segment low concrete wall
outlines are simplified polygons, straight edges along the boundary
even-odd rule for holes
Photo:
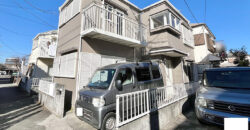
[[[57,116],[61,118],[65,117],[64,116],[64,108],[65,94],[65,90],[64,86],[57,84],[56,83],[55,90],[55,97],[53,97],[47,94],[40,91],[39,92],[39,102],[46,108],[51,112]]]
[[[192,109],[194,104],[195,95],[190,95],[190,96],[183,99],[156,111],[149,114],[132,122],[120,127],[119,130],[127,130],[131,129],[136,130],[153,130],[151,129],[157,130],[164,129],[171,121],[176,120],[178,116]]]

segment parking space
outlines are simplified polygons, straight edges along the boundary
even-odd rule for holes
[[[194,111],[193,110],[185,114],[181,115],[174,121],[168,124],[166,128],[168,130],[222,130],[224,129],[220,126],[204,124],[200,123],[196,118]]]

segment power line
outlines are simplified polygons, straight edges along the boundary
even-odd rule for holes
[[[18,53],[22,55],[26,55],[28,54],[21,53],[17,51],[11,47],[6,44],[5,43],[2,39],[0,35],[0,40],[1,44],[5,46],[7,48],[15,53]]]
[[[42,9],[35,6],[30,2],[27,0],[23,0],[24,2],[33,8],[43,13],[55,15],[57,15],[57,12],[55,11],[51,11]]]
[[[42,22],[31,19],[30,18],[21,16],[16,14],[1,10],[0,13],[4,13],[3,14],[11,16],[16,17],[23,20],[34,23],[43,25],[47,26],[47,24],[42,23]]]
[[[9,29],[5,27],[0,25],[0,29],[4,30],[17,35],[27,36],[31,36],[32,35],[28,35],[14,31]]]
[[[199,23],[197,19],[192,11],[190,7],[186,1],[187,0],[184,0],[184,2],[186,5],[189,11],[193,17],[196,22]]]
[[[16,0],[13,0],[13,1],[17,6],[21,8],[26,12],[30,14],[38,19],[40,20],[38,21],[40,21],[54,29],[54,28],[58,28],[56,26],[49,24],[49,23],[38,16],[31,12],[22,7],[19,3],[16,2]]]
[[[2,7],[16,9],[21,9],[21,8],[14,5],[5,4],[1,4],[0,2],[0,6]],[[31,8],[24,8],[27,9],[31,10]]]

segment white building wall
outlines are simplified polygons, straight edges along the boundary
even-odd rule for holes
[[[195,62],[197,63],[202,61],[207,55],[212,54],[208,49],[207,44],[206,37],[205,39],[204,37],[205,43],[204,45],[195,46],[194,48],[194,52]],[[209,32],[204,26],[201,26],[193,28],[193,35],[201,34],[203,33],[205,38],[205,33],[206,34],[209,34]]]
[[[33,63],[35,64],[38,58],[44,56],[50,57],[51,56],[51,57],[55,56],[56,49],[57,43],[57,42],[52,40],[55,38],[57,39],[57,35],[55,34],[46,34],[48,35],[44,35],[40,36],[37,38],[33,40],[33,44],[32,51],[30,56],[29,63]],[[51,44],[51,46],[48,46],[47,43],[50,42]],[[45,50],[43,53],[40,51]],[[49,54],[44,54],[44,52],[48,53]],[[52,53],[54,55],[51,55]],[[44,49],[41,49],[42,48]]]

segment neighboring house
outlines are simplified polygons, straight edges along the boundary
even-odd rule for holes
[[[164,0],[156,3],[144,9],[139,8],[133,4],[126,0],[66,0],[64,4],[59,8],[60,12],[58,38],[57,54],[53,64],[54,72],[53,74],[55,83],[64,85],[66,92],[66,108],[70,109],[74,104],[77,98],[79,90],[84,87],[95,70],[99,67],[120,62],[131,61],[156,60],[160,61],[161,66],[164,70],[163,74],[166,79],[165,84],[167,85],[188,83],[196,78],[192,75],[192,64],[194,61],[194,44],[192,30],[187,19],[169,2]]]
[[[234,57],[232,53],[228,53],[227,56],[226,60],[221,63],[220,66],[221,67],[234,67],[238,65],[236,64],[234,64],[234,62],[236,58],[235,55]],[[250,55],[246,56],[246,60],[247,58],[250,62]]]
[[[195,62],[199,64],[209,64],[214,66],[218,66],[220,61],[221,61],[220,56],[219,58],[216,54],[216,45],[215,41],[216,37],[214,35],[211,31],[206,24],[202,23],[194,23],[196,24],[191,24],[193,31],[195,46],[194,52],[195,56]]]
[[[56,55],[57,37],[57,31],[55,30],[51,31],[45,32],[44,33],[40,33],[33,39],[33,43],[32,50],[31,54],[29,58],[29,64],[33,64],[34,65],[34,69],[32,74],[32,78],[43,78],[51,76],[53,65],[53,61]]]
[[[14,75],[12,74],[17,75],[19,73],[21,65],[21,62],[19,58],[17,57],[13,57],[15,58],[7,58],[5,61],[5,65],[4,63],[5,67],[5,70],[8,76],[9,75]]]
[[[37,34],[37,35],[33,40],[33,44],[31,53],[29,59],[29,64],[26,69],[26,72],[24,72],[24,75],[29,78],[27,79],[29,80],[25,81],[27,83],[25,87],[26,91],[30,92],[30,90],[37,92],[37,88],[39,84],[39,80],[43,78],[47,78],[52,77],[53,67],[53,65],[54,59],[56,55],[57,43],[57,30],[53,30],[51,31],[45,32]]]

